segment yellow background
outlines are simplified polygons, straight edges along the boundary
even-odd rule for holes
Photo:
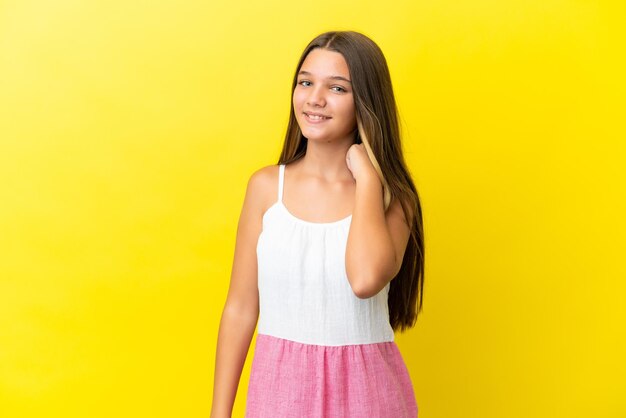
[[[626,417],[626,292],[624,258],[625,221],[624,33],[617,30],[626,16],[622,1],[495,0],[266,2],[15,0],[0,2],[0,417],[209,417],[217,328],[229,281],[237,221],[249,175],[262,166],[276,162],[286,126],[292,73],[303,47],[317,34],[330,29],[354,29],[369,35],[383,48],[390,66],[405,135],[405,151],[423,203],[427,247],[425,303],[416,328],[396,338],[411,373],[421,418]],[[243,417],[250,356],[244,370],[233,417]]]

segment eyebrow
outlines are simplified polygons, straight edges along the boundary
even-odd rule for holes
[[[334,75],[336,76],[329,76],[328,79],[339,80],[344,81],[348,83],[350,83],[352,82],[348,79],[342,76]],[[306,75],[310,76],[311,74],[312,73],[303,70],[299,72],[298,75]]]

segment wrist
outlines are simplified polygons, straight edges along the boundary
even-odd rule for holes
[[[372,173],[368,173],[367,175],[360,176],[356,181],[357,188],[378,189],[382,190],[382,184],[378,175],[373,169]]]

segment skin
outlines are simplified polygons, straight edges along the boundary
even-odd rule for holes
[[[346,250],[346,272],[352,289],[358,298],[369,298],[379,293],[399,271],[410,231],[399,202],[394,200],[387,212],[384,211],[382,185],[363,145],[353,143],[356,132],[355,106],[347,63],[341,54],[323,49],[312,50],[303,63],[293,95],[293,105],[296,118],[304,136],[308,139],[307,151],[304,157],[286,166],[283,196],[283,204],[292,215],[310,222],[332,222],[352,215]],[[272,165],[256,171],[249,180],[238,226],[230,285],[219,328],[211,418],[230,418],[241,373],[258,318],[259,310],[256,247],[261,230],[263,213],[277,200],[278,166]],[[308,119],[306,114],[320,114],[328,117],[321,122]]]

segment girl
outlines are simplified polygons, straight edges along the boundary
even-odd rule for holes
[[[230,287],[221,320],[217,346],[212,418],[230,417],[242,369],[257,322],[258,330],[247,395],[246,418],[339,417],[416,418],[417,406],[409,374],[394,340],[394,330],[404,331],[414,325],[423,302],[424,241],[420,200],[402,155],[395,100],[386,61],[378,45],[362,34],[348,31],[322,33],[307,46],[298,63],[293,83],[291,112],[284,145],[277,164],[257,170],[249,180],[238,227]]]

